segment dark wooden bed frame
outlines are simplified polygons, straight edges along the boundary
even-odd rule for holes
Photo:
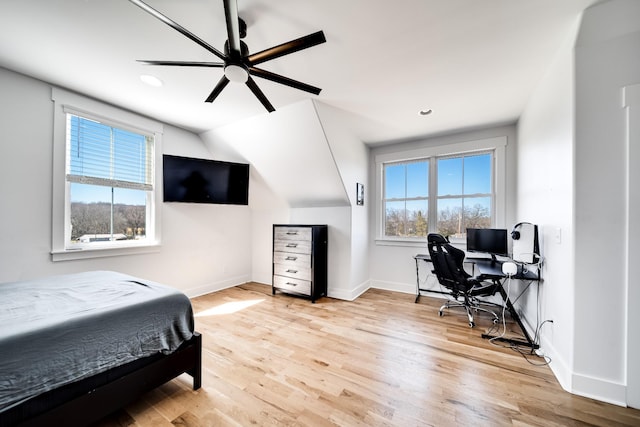
[[[68,385],[63,386],[34,397],[12,408],[0,413],[0,426],[5,427],[13,426],[30,427],[53,426],[86,426],[125,406],[138,398],[143,394],[186,372],[193,377],[193,390],[201,388],[202,337],[196,331],[192,338],[184,343],[173,353],[166,355],[159,354],[138,360]]]

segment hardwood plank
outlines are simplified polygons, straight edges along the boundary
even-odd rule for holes
[[[539,366],[544,360],[530,354],[522,355],[502,345],[494,345],[480,335],[492,326],[491,317],[482,314],[476,317],[477,328],[469,329],[466,317],[459,309],[448,310],[442,318],[437,315],[443,300],[424,297],[415,305],[413,295],[371,289],[353,302],[322,298],[313,305],[307,300],[280,293],[272,297],[270,287],[255,283],[243,285],[193,299],[197,329],[203,334],[203,388],[193,392],[187,376],[182,376],[149,393],[137,402],[98,423],[95,427],[172,425],[185,427],[267,425],[314,426],[499,425],[522,426],[611,425],[640,426],[640,411],[616,406],[573,395],[562,390],[548,366]]]

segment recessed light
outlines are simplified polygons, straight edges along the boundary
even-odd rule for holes
[[[163,83],[160,79],[152,75],[140,75],[140,80],[146,84],[155,87],[160,87],[164,84]]]
[[[432,109],[427,109],[429,110],[422,110],[418,113],[421,115],[429,115],[433,112]]]

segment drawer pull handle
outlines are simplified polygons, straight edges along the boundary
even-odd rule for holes
[[[289,231],[285,234],[290,235],[296,235],[299,233],[296,231]]]
[[[297,257],[292,256],[288,256],[287,255],[286,260],[293,261],[297,260]]]
[[[297,284],[295,283],[288,282],[285,284],[292,286],[297,286]]]
[[[296,243],[290,243],[285,246],[291,248],[295,248],[299,245]]]
[[[297,270],[295,270],[290,269],[286,270],[287,273],[291,273],[295,274],[299,271]]]

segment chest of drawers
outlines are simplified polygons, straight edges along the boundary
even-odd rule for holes
[[[327,225],[293,225],[273,224],[273,263],[272,294],[276,295],[276,290],[309,298],[313,301],[327,294],[327,263],[328,229]]]

